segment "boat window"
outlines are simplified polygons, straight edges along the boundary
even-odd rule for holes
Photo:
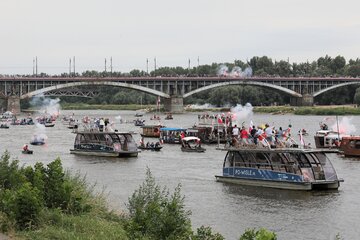
[[[121,145],[123,145],[125,143],[125,139],[124,135],[119,135],[119,137]]]
[[[76,145],[83,143],[85,141],[84,136],[85,135],[79,134],[76,136],[75,142],[75,146]]]
[[[110,134],[111,137],[113,142],[116,143],[114,142],[119,142],[119,139],[117,134]]]
[[[300,167],[311,167],[311,166],[308,159],[306,158],[305,154],[301,153],[297,153],[299,154],[294,155],[296,154],[292,155],[295,159],[297,156],[297,159],[299,163]]]
[[[270,168],[271,170],[271,167],[268,161],[269,156],[268,155],[267,153],[258,152],[257,154],[256,152],[255,158],[256,156],[255,162],[256,160],[256,164],[258,168],[266,168],[264,169]]]
[[[279,153],[282,163],[280,169],[280,171],[285,172],[292,173],[296,174],[300,172],[299,165],[300,164],[296,155],[292,153]]]
[[[324,171],[325,179],[326,180],[328,181],[337,180],[337,176],[335,170],[332,165],[330,161],[328,160],[326,154],[324,153],[322,153],[318,152],[320,153],[314,153],[319,160],[321,164],[323,171]]]
[[[226,156],[226,159],[224,163],[224,167],[232,167],[234,162],[234,152],[228,152]]]
[[[282,164],[281,153],[277,154],[278,153],[271,153],[270,156],[270,162],[272,166],[272,169],[276,171],[282,171],[281,167],[282,168],[283,167]]]

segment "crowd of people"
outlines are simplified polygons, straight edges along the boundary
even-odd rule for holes
[[[237,125],[233,125],[231,142],[228,143],[232,146],[247,145],[261,145],[265,147],[291,147],[297,144],[295,142],[291,137],[291,125],[289,125],[287,129],[283,130],[282,127],[276,128],[273,126],[268,125],[270,124],[264,124],[266,125],[261,125],[257,127],[253,125],[247,128],[243,125],[240,129]]]

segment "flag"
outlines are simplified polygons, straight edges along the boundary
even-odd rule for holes
[[[302,132],[300,129],[299,134],[300,138],[300,142],[302,146],[305,146],[305,142],[303,138]]]

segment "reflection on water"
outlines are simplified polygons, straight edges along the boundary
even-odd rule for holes
[[[360,161],[352,158],[345,158],[332,153],[330,157],[339,177],[345,180],[337,191],[328,191],[314,192],[281,190],[257,187],[234,185],[215,181],[215,175],[221,174],[225,152],[216,150],[216,145],[206,145],[207,153],[183,153],[178,145],[165,145],[160,152],[143,151],[137,158],[110,158],[74,155],[68,151],[73,147],[75,135],[58,120],[53,128],[46,129],[47,143],[43,146],[33,146],[34,155],[21,155],[21,149],[24,144],[29,142],[36,129],[34,126],[10,126],[10,130],[0,129],[0,151],[9,150],[13,158],[19,159],[21,164],[32,165],[39,161],[47,164],[59,156],[65,168],[85,175],[90,183],[97,183],[99,191],[103,191],[103,185],[109,193],[108,198],[111,207],[124,209],[128,198],[143,181],[145,177],[146,168],[149,167],[157,182],[162,186],[166,186],[172,191],[180,182],[184,196],[186,207],[192,211],[192,222],[195,228],[206,224],[223,235],[228,239],[237,239],[246,228],[255,227],[264,227],[277,232],[279,239],[333,239],[338,232],[344,239],[357,239],[360,232],[354,225],[360,221],[360,208],[358,207],[360,179]],[[310,143],[314,146],[313,135],[318,128],[323,116],[313,116],[275,115],[255,114],[252,120],[256,125],[267,122],[271,125],[284,128],[291,122],[295,134],[298,129],[304,128],[309,132],[309,136],[305,136],[305,142]],[[84,116],[95,117],[104,117],[114,121],[115,117],[121,115],[122,119],[132,121],[136,112],[128,111],[75,111],[75,118],[80,119]],[[177,127],[186,128],[192,126],[197,120],[197,112],[178,115],[173,115],[174,120],[164,122],[167,127]],[[120,131],[132,131],[139,133],[139,128],[131,124],[121,124],[117,120],[113,126]],[[360,117],[353,117],[353,121],[357,129],[360,129]],[[149,113],[143,117],[148,125],[152,123]],[[140,139],[140,134],[133,135],[137,143]],[[155,141],[153,138],[145,141]]]

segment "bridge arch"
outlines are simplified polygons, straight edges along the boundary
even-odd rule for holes
[[[165,98],[170,98],[170,95],[156,90],[145,87],[127,83],[120,82],[102,81],[93,81],[89,82],[74,82],[52,86],[40,89],[20,96],[20,99],[24,99],[28,98],[51,91],[66,88],[80,86],[92,86],[96,85],[111,86],[121,87],[131,89],[137,90],[151,94]]]
[[[345,86],[352,85],[360,85],[360,82],[345,82],[347,83],[343,83],[335,85],[332,86],[321,90],[313,94],[313,97],[316,97],[328,91]]]
[[[232,85],[252,85],[257,86],[266,87],[270,88],[275,89],[288,94],[291,96],[299,98],[303,96],[302,95],[296,92],[286,88],[279,86],[267,83],[258,82],[252,81],[232,81],[230,82],[226,82],[214,84],[196,89],[185,94],[182,96],[185,98],[197,93],[214,88],[215,88]]]

